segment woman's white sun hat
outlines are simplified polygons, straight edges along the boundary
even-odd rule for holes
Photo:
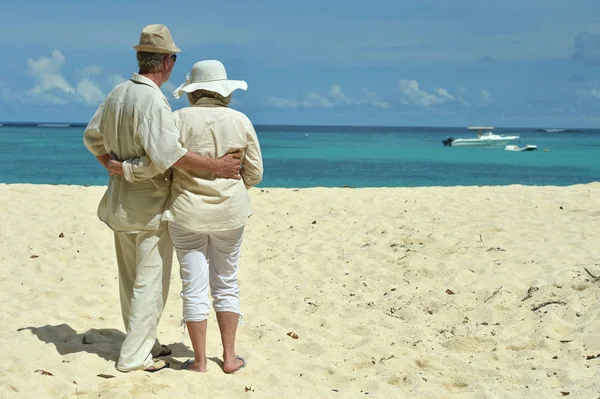
[[[226,71],[224,66],[220,61],[214,60],[206,60],[195,63],[192,68],[190,73],[187,74],[186,81],[182,84],[174,91],[173,95],[178,98],[184,93],[190,93],[196,90],[203,89],[218,93],[225,97],[229,96],[232,92],[238,89],[247,90],[248,85],[245,81],[239,80],[228,80]]]

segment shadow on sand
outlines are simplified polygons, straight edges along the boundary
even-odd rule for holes
[[[108,361],[117,362],[119,354],[120,348],[125,338],[125,333],[116,329],[91,329],[83,333],[78,333],[66,323],[54,326],[48,325],[40,327],[23,327],[16,331],[22,331],[29,330],[41,341],[55,346],[58,353],[63,356],[74,353],[85,352],[96,355]],[[173,357],[193,357],[195,353],[182,343],[175,343],[168,345],[172,352],[170,358],[176,363],[180,363],[173,359]]]

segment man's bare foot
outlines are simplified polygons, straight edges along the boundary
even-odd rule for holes
[[[186,370],[198,372],[207,372],[206,363],[202,364],[199,363],[192,359],[188,359],[190,360],[187,360],[183,363],[181,368],[182,370]]]
[[[228,374],[233,374],[239,371],[245,367],[246,366],[246,362],[244,358],[238,355],[236,355],[236,357],[224,360],[223,371]]]

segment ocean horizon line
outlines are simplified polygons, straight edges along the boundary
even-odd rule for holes
[[[350,125],[306,124],[270,124],[258,123],[253,125],[258,128],[309,128],[313,129],[326,128],[361,128],[384,129],[394,129],[398,128],[407,129],[434,129],[457,130],[467,130],[467,126],[477,126],[475,125],[454,126],[412,125]],[[33,122],[25,121],[18,122],[12,121],[0,121],[0,127],[42,127],[57,128],[80,127],[86,127],[88,122],[53,122],[37,121]],[[597,130],[596,128],[568,127],[534,127],[512,126],[495,126],[494,129],[520,129],[546,131],[561,131],[565,132],[584,131],[590,131]]]

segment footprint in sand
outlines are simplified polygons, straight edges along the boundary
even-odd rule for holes
[[[460,381],[456,381],[456,382],[447,383],[443,384],[445,388],[449,391],[454,392],[458,392],[462,391],[469,386],[468,385],[468,384],[464,382]]]

